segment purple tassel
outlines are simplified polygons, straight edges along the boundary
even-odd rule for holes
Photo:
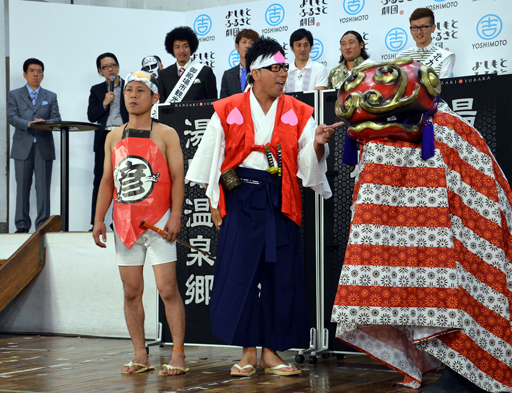
[[[434,127],[432,123],[429,119],[428,112],[425,115],[425,121],[422,128],[422,160],[426,160],[434,156],[435,150]]]
[[[437,110],[437,104],[440,98],[441,97],[437,96],[434,101],[429,111],[425,112],[425,120],[422,129],[422,159],[426,160],[434,156],[435,152],[435,147],[434,128],[432,123],[429,118],[429,113],[432,113],[432,116]]]
[[[348,132],[345,134],[344,151],[343,149],[342,163],[347,164],[353,166],[357,165],[358,161],[358,156],[357,158],[358,150],[358,145],[356,141],[349,137]]]

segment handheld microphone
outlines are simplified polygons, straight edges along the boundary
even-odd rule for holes
[[[113,92],[114,87],[114,83],[116,78],[115,76],[112,76],[110,77],[109,92]]]

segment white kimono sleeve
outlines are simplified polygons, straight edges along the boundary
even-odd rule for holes
[[[326,199],[332,196],[332,193],[326,176],[327,166],[326,158],[329,156],[329,146],[325,143],[325,152],[320,161],[317,158],[316,152],[314,148],[314,141],[316,126],[315,120],[311,117],[304,129],[298,142],[298,146],[299,152],[297,161],[298,169],[297,175],[302,181],[304,187],[309,187],[321,196]]]
[[[221,172],[221,167],[225,158],[225,138],[224,131],[217,113],[214,113],[204,133],[200,144],[191,163],[186,175],[186,180],[194,182],[203,187],[208,186],[206,194],[210,201],[212,207],[217,208],[220,195],[220,191],[219,180]]]

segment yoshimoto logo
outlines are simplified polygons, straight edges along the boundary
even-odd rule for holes
[[[239,64],[240,62],[240,57],[238,52],[235,48],[230,54],[228,59],[230,67],[233,67]]]
[[[316,39],[314,39],[312,49],[310,53],[310,58],[314,61],[318,60],[322,55],[324,50],[323,44],[320,40]]]
[[[211,31],[212,23],[211,19],[208,15],[204,14],[201,14],[195,19],[194,24],[194,29],[196,33],[200,36],[203,36],[209,33],[210,29]]]
[[[365,4],[365,0],[344,0],[343,5],[343,6],[345,10],[348,14],[353,15],[358,14],[363,9]]]
[[[402,50],[405,46],[407,42],[407,33],[401,28],[396,27],[390,30],[387,34],[385,38],[385,43],[388,49],[395,52]]]
[[[493,39],[499,35],[501,31],[503,26],[502,21],[498,16],[492,14],[488,14],[480,19],[477,25],[477,32],[480,37],[485,40],[489,40]]]
[[[268,24],[272,26],[276,26],[280,24],[283,20],[285,15],[285,11],[283,7],[279,4],[276,3],[271,5],[267,8],[265,15],[265,18]]]

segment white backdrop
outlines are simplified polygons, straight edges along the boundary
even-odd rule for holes
[[[284,45],[288,61],[292,62],[294,57],[288,46],[290,34],[297,29],[303,27],[311,31],[315,39],[315,45],[311,54],[312,59],[325,63],[329,71],[338,65],[340,56],[339,43],[342,34],[349,30],[356,30],[364,37],[372,61],[382,61],[394,59],[398,52],[415,44],[409,32],[409,16],[417,7],[428,7],[434,11],[437,28],[433,36],[435,44],[456,53],[454,76],[467,76],[489,72],[510,73],[509,62],[512,52],[512,0],[383,0],[379,1],[363,0],[269,0],[219,7],[203,10],[187,12],[186,23],[193,27],[202,40],[198,52],[214,54],[214,70],[218,80],[224,71],[239,62],[230,62],[230,55],[234,48],[234,38],[237,29],[250,28],[261,34],[272,36]]]
[[[123,77],[129,72],[140,68],[140,61],[145,55],[154,54],[161,56],[165,67],[174,62],[174,58],[165,52],[163,41],[167,32],[178,25],[190,25],[198,33],[200,45],[196,55],[198,60],[213,67],[219,87],[223,71],[239,63],[234,49],[234,38],[239,28],[251,28],[262,34],[271,36],[283,43],[290,63],[294,57],[288,47],[289,36],[296,29],[304,27],[312,31],[316,41],[311,57],[325,64],[329,70],[337,65],[340,57],[339,40],[346,30],[355,30],[361,33],[366,41],[371,58],[375,61],[392,60],[400,50],[414,45],[409,29],[408,17],[415,8],[427,6],[434,10],[438,27],[435,43],[456,53],[454,76],[482,74],[489,72],[509,73],[508,62],[511,56],[512,34],[512,0],[383,0],[376,2],[368,0],[264,0],[183,13],[31,2],[10,0],[10,51],[11,89],[24,85],[22,62],[29,57],[39,57],[45,64],[44,87],[57,93],[63,120],[87,121],[86,112],[90,87],[102,80],[96,72],[95,59],[99,54],[107,51],[115,53],[120,63],[120,73]],[[72,133],[70,140],[70,231],[89,230],[93,164],[92,133]],[[60,165],[57,159],[54,163],[52,186],[52,214],[60,214]],[[14,231],[15,182],[13,169],[10,174],[10,231]],[[39,24],[35,38],[33,29],[27,28],[26,15],[38,15],[45,24]],[[35,218],[35,199],[33,195],[31,217]],[[60,155],[59,135],[55,134],[58,156]]]
[[[23,86],[26,82],[23,76],[22,64],[29,57],[39,58],[45,65],[45,78],[41,86],[57,94],[62,120],[87,122],[88,99],[91,86],[104,80],[96,71],[96,58],[100,53],[113,52],[120,62],[120,75],[124,78],[129,72],[140,69],[142,57],[152,54],[160,55],[165,65],[170,65],[172,56],[166,53],[163,45],[165,34],[176,26],[173,22],[183,18],[183,13],[160,11],[139,10],[11,0],[9,5],[10,19],[10,51],[11,89]],[[70,231],[86,231],[90,229],[90,211],[93,175],[93,132],[78,132],[70,134]],[[57,158],[54,162],[51,193],[51,214],[60,214],[60,133],[54,133]],[[14,232],[15,191],[14,168],[11,164],[10,183],[10,232]],[[38,15],[45,23],[39,23],[36,31],[27,28],[26,15]],[[33,223],[36,217],[35,200],[35,191],[33,187],[31,202],[31,216]],[[15,131],[11,126],[11,135]]]

